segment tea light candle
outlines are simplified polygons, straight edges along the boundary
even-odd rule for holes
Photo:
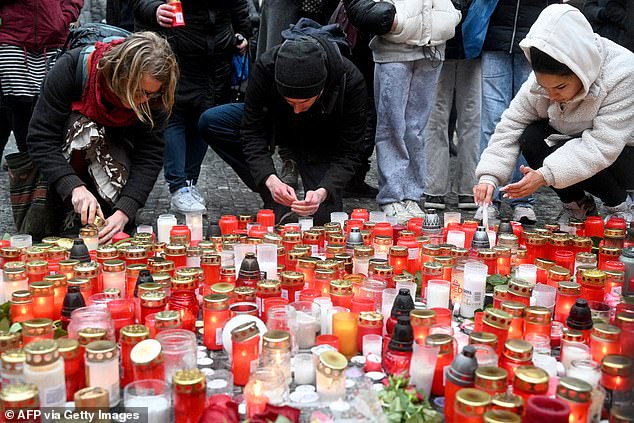
[[[189,228],[191,233],[191,241],[194,245],[203,239],[203,222],[202,213],[188,213],[185,215],[186,219],[186,224]]]
[[[517,269],[516,277],[527,282],[532,286],[536,285],[537,277],[537,267],[533,264],[520,264]]]
[[[175,216],[171,214],[163,214],[158,216],[157,223],[157,237],[159,243],[169,243],[170,239],[170,232],[173,226],[177,225],[177,221]]]
[[[382,355],[383,336],[375,334],[368,334],[363,336],[363,344],[362,348],[363,356],[366,357],[370,354],[374,354],[379,357],[383,356]]]
[[[427,305],[428,309],[436,307],[445,308],[449,308],[450,282],[442,280],[429,280],[426,293]]]
[[[312,354],[308,353],[302,353],[295,355],[293,363],[294,381],[296,385],[315,385],[315,363]]]

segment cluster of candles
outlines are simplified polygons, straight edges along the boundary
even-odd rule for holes
[[[115,407],[122,399],[128,407],[151,403],[154,419],[166,422],[172,412],[177,422],[196,422],[203,412],[208,394],[233,395],[233,385],[243,390],[249,417],[261,412],[267,404],[346,401],[346,370],[356,365],[375,378],[407,372],[412,384],[429,396],[444,397],[446,420],[495,421],[502,412],[510,422],[543,417],[551,421],[584,422],[593,416],[623,413],[619,406],[632,400],[634,345],[634,302],[628,294],[634,290],[634,249],[627,241],[623,220],[572,222],[564,233],[557,224],[527,231],[513,222],[489,222],[488,228],[446,212],[444,228],[433,210],[400,226],[380,213],[357,209],[350,215],[333,213],[330,223],[314,227],[310,218],[276,228],[272,211],[263,209],[255,216],[222,216],[215,233],[203,240],[202,215],[187,216],[186,225],[178,225],[173,215],[160,215],[156,235],[148,225],[115,246],[96,246],[94,228],[85,228],[71,247],[66,240],[51,237],[31,246],[22,235],[0,249],[2,295],[11,303],[11,320],[22,324],[22,333],[0,333],[1,407],[50,407],[74,400],[77,407]],[[228,351],[231,372],[210,371],[197,359],[201,353]],[[496,274],[509,278],[507,284],[495,284],[491,308],[485,309],[487,280],[495,280]],[[58,319],[69,335],[55,340],[53,324]],[[458,315],[474,323],[458,325],[451,316]],[[603,239],[594,249],[592,237]]]

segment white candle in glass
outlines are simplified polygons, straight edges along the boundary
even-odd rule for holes
[[[277,245],[273,244],[261,244],[257,246],[257,258],[260,270],[266,273],[266,279],[277,279]]]
[[[537,273],[537,267],[533,264],[521,264],[517,267],[516,276],[517,278],[528,282],[532,285],[536,285]]]
[[[27,278],[19,280],[4,280],[2,285],[5,301],[11,301],[12,293],[19,290],[29,290],[28,279]]]
[[[463,231],[457,230],[449,230],[447,233],[447,244],[451,244],[455,246],[460,248],[464,248],[465,238],[465,234]]]
[[[487,234],[489,239],[489,243],[491,247],[492,247],[496,246],[497,238],[497,234],[496,232],[491,230],[487,230]]]
[[[343,229],[344,223],[347,219],[348,221],[348,214],[344,212],[331,212],[330,214],[330,218],[331,222],[339,223]]]
[[[450,282],[442,280],[429,280],[426,292],[427,305],[427,309],[435,307],[445,308],[449,308]]]
[[[456,223],[460,224],[461,222],[461,213],[459,212],[444,212],[443,216],[444,224],[445,229],[449,224],[450,223]]]
[[[464,264],[463,289],[461,300],[460,311],[461,316],[468,318],[474,317],[475,310],[483,308],[486,288],[487,266],[483,263],[472,261]]]
[[[10,243],[11,247],[22,249],[30,248],[32,245],[32,236],[28,234],[17,234],[10,237]]]
[[[572,362],[579,360],[591,360],[590,348],[586,345],[582,343],[576,342],[564,342],[561,352],[561,356],[560,361],[564,366],[567,371],[570,367]]]
[[[401,288],[408,289],[409,292],[413,302],[414,300],[415,302],[415,298],[417,287],[417,286],[415,282],[403,281],[398,281],[396,284],[396,291],[398,292]]]
[[[142,224],[137,226],[137,233],[146,233],[153,234],[153,227],[150,225]]]
[[[201,241],[203,238],[203,220],[202,213],[186,213],[186,225],[189,227],[191,235],[191,242],[197,241]]]
[[[315,365],[313,355],[309,353],[300,353],[295,356],[293,363],[294,381],[296,385],[315,385]]]
[[[415,386],[418,390],[422,390],[425,397],[429,397],[435,370],[438,352],[439,348],[425,345],[419,345],[415,342],[413,345],[413,350],[412,359],[410,363],[410,369],[411,384]]]
[[[332,334],[328,330],[329,327],[328,322],[329,316],[330,318],[329,312],[332,307],[332,300],[328,297],[319,297],[314,299],[313,304],[313,308],[317,307],[319,309],[320,317],[321,329],[320,334]]]
[[[158,242],[169,243],[170,239],[170,232],[173,226],[177,225],[176,217],[172,214],[163,214],[158,216],[157,223],[157,238]]]
[[[316,345],[316,325],[317,321],[315,317],[303,311],[297,311],[296,317],[297,329],[295,336],[298,348],[303,349],[307,349]]]
[[[380,357],[382,356],[382,352],[383,336],[376,334],[367,334],[363,336],[362,348],[363,356],[366,357],[371,353],[372,353]]]
[[[103,286],[104,290],[110,288],[115,288],[119,289],[121,293],[125,293],[126,291],[125,285],[126,281],[126,276],[125,271],[118,271],[116,272],[102,272],[103,282]]]
[[[555,287],[540,283],[535,285],[535,286],[532,292],[532,296],[534,300],[535,305],[545,307],[553,311],[555,304],[557,290]]]
[[[131,408],[139,408],[147,410],[148,422],[165,423],[169,423],[170,419],[170,400],[164,396],[133,396],[135,397],[130,397],[125,400],[125,405],[126,409]]]

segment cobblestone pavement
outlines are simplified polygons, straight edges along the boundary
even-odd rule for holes
[[[206,198],[208,211],[206,217],[206,222],[217,221],[222,214],[250,214],[255,215],[262,205],[258,195],[252,192],[243,184],[230,167],[223,162],[213,151],[209,148],[203,164],[198,187]],[[156,222],[156,218],[161,214],[170,212],[170,197],[168,189],[161,174],[155,185],[146,205],[139,213],[137,220],[139,224],[152,224]],[[550,189],[542,188],[536,194],[536,212],[539,223],[555,219],[560,209],[559,201],[554,193]],[[0,233],[15,233],[9,198],[8,175],[6,171],[0,171],[0,205]],[[349,212],[355,208],[365,208],[369,210],[379,210],[374,199],[349,198],[344,200],[344,211]],[[377,187],[377,177],[376,164],[373,160],[371,169],[366,179],[369,184]],[[452,194],[447,197],[448,206],[446,211],[457,211],[457,196]],[[502,217],[511,217],[512,211],[508,205],[502,205]],[[11,140],[4,153],[16,152],[15,143]],[[473,211],[465,210],[462,217],[472,217]],[[178,220],[184,222],[184,217],[180,216]]]

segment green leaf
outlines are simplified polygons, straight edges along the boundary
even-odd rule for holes
[[[3,319],[0,319],[0,331],[9,331],[9,330],[11,323],[9,319],[5,317],[1,318]]]

